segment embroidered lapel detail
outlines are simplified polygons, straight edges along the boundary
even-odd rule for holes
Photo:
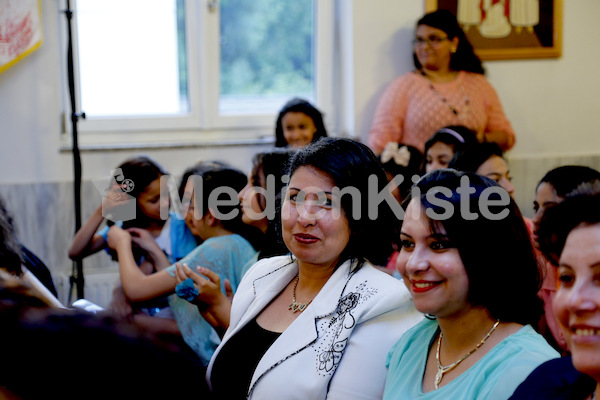
[[[367,287],[367,282],[365,281],[350,289],[352,291],[342,296],[339,300],[335,313],[327,323],[323,320],[320,327],[316,328],[319,330],[319,345],[316,349],[318,354],[317,361],[317,368],[319,373],[323,375],[328,375],[333,373],[340,361],[348,342],[349,337],[353,330],[359,317],[360,311],[355,309],[376,293],[376,289]]]
[[[277,339],[265,354],[257,366],[250,387],[250,393],[261,377],[291,357],[297,356],[302,352],[311,348],[316,354],[317,374],[329,380],[340,361],[347,344],[350,335],[360,317],[361,310],[357,312],[356,308],[378,291],[373,288],[367,287],[367,281],[351,284],[352,279],[357,271],[350,262],[346,262],[337,269],[313,301],[282,335]],[[348,285],[350,291],[346,294]],[[290,279],[294,277],[288,274]]]

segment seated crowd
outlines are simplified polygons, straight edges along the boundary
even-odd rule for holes
[[[12,346],[5,359],[12,369],[2,374],[2,391],[18,398],[36,398],[42,392],[80,396],[86,384],[108,380],[97,392],[188,394],[207,399],[333,398],[482,399],[592,399],[600,377],[597,353],[599,292],[595,293],[600,236],[596,235],[600,172],[585,166],[562,166],[549,171],[535,188],[534,219],[524,218],[512,197],[514,189],[503,153],[497,145],[466,139],[446,148],[452,151],[446,164],[431,167],[437,157],[397,143],[376,156],[366,145],[351,139],[324,137],[303,147],[279,148],[256,154],[248,176],[224,161],[198,162],[183,172],[176,199],[164,198],[164,169],[148,156],[136,156],[118,166],[125,178],[135,177],[138,190],[128,192],[114,180],[98,209],[75,236],[69,253],[74,259],[104,249],[119,263],[120,277],[110,306],[94,315],[62,305],[56,297],[46,266],[29,271],[8,210],[2,205],[2,271],[1,280],[3,333]],[[53,367],[44,370],[40,385],[27,385],[32,364],[26,364],[25,347]],[[440,137],[462,138],[469,134],[455,126],[442,129],[426,148],[432,150]],[[114,365],[123,365],[124,373],[114,380]],[[127,206],[136,208],[136,219],[127,219]],[[142,381],[156,373],[160,386]],[[111,364],[110,376],[98,366]],[[81,367],[67,364],[83,359]],[[371,202],[375,193],[382,201]]]
[[[18,241],[11,215],[0,199],[0,319],[5,346],[0,381],[0,398],[16,399],[61,398],[165,398],[182,395],[199,399],[486,399],[600,399],[600,172],[585,166],[562,166],[548,171],[535,188],[534,218],[525,217],[513,199],[514,189],[504,152],[515,146],[515,135],[473,49],[453,16],[438,10],[417,22],[414,45],[415,70],[391,83],[377,109],[367,145],[353,139],[328,137],[321,111],[307,101],[296,97],[282,107],[275,123],[275,148],[254,155],[250,171],[241,171],[228,160],[203,160],[188,167],[174,191],[163,166],[144,154],[127,158],[113,172],[101,203],[75,235],[67,255],[76,261],[103,250],[118,263],[119,275],[109,307],[91,313],[58,301],[48,268]]]

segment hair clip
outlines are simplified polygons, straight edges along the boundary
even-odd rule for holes
[[[384,164],[393,159],[396,164],[405,167],[409,165],[411,155],[407,147],[403,146],[399,147],[399,144],[395,142],[388,142],[380,156],[381,163]]]

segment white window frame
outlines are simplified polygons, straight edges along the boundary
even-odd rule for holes
[[[258,115],[218,115],[220,84],[219,73],[219,40],[213,39],[219,37],[219,8],[217,0],[185,0],[186,14],[186,36],[190,113],[184,116],[120,117],[79,119],[78,128],[83,143],[136,143],[160,140],[171,142],[194,140],[199,142],[249,140],[262,140],[274,138],[274,125],[277,113]],[[334,79],[333,71],[334,65],[335,0],[315,0],[316,9],[315,34],[315,104],[324,114],[327,126],[332,126],[335,119],[333,101]],[[75,2],[71,0],[71,7],[74,11],[73,26],[73,47],[76,89],[77,111],[82,112],[78,85],[79,75]],[[70,122],[70,106],[68,94],[68,78],[64,72],[64,124],[65,142],[69,141],[71,131]],[[63,24],[63,37],[66,43],[66,24]],[[59,3],[58,8],[61,13],[65,5]],[[66,61],[66,47],[62,58]]]

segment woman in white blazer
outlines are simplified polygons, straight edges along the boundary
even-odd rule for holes
[[[383,265],[392,252],[401,215],[394,215],[395,200],[389,193],[385,174],[373,153],[364,144],[348,139],[324,138],[293,155],[289,171],[290,181],[283,201],[281,222],[283,239],[291,254],[262,260],[250,268],[242,280],[233,300],[228,328],[208,367],[207,378],[216,398],[287,399],[378,399],[382,396],[386,372],[385,363],[387,352],[404,332],[421,320],[422,316],[414,308],[407,290],[401,282],[369,264]]]

